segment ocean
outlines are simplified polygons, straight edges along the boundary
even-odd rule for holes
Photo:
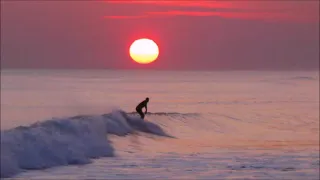
[[[319,71],[174,71],[132,70],[30,70],[1,70],[1,178],[8,179],[305,179],[319,179]],[[147,97],[150,98],[148,113],[143,122],[134,111],[136,105]]]

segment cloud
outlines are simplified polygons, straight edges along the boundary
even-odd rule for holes
[[[167,10],[161,11],[146,10],[149,8],[144,8],[138,15],[126,16],[128,15],[112,16],[105,16],[105,18],[119,19],[145,18],[173,16],[216,16],[224,18],[232,18],[254,20],[280,21],[301,22],[319,22],[319,3],[312,1],[301,2],[291,1],[255,1],[257,2],[249,1],[179,1],[111,1],[107,1],[108,3],[121,5],[122,4],[131,4],[133,9],[134,7],[140,7],[144,5],[151,5],[155,7],[165,7]],[[184,10],[181,7],[189,9]],[[181,8],[178,11],[177,8]]]
[[[232,2],[214,1],[106,1],[107,3],[116,4],[133,4],[144,5],[148,4],[162,6],[169,6],[176,7],[174,6],[193,7],[212,8],[231,8],[232,4]]]
[[[136,16],[105,16],[105,18],[114,19],[132,19],[145,18],[149,16],[144,15],[138,15]]]
[[[145,12],[144,15],[119,16],[105,16],[105,18],[114,19],[137,19],[144,18],[159,17],[180,16],[192,16],[205,17],[214,16],[224,18],[234,18],[248,20],[261,20],[270,21],[277,22],[275,21],[300,22],[307,22],[312,21],[312,20],[302,17],[298,18],[289,14],[285,13],[263,12],[259,13],[245,12],[216,12],[196,11],[161,11],[157,12]]]
[[[259,13],[243,12],[206,12],[200,11],[202,12],[188,11],[168,11],[166,12],[147,12],[147,14],[153,15],[172,16],[216,16],[226,18],[230,18],[247,19],[256,20],[261,19],[270,21],[294,21],[299,19],[295,19],[296,18],[291,15],[286,13],[263,12]],[[302,21],[305,19],[300,19]]]

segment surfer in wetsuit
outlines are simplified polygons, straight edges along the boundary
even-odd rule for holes
[[[145,116],[146,113],[147,115],[147,103],[149,102],[149,98],[147,97],[146,99],[137,105],[136,110],[137,112],[141,117],[143,120]],[[145,115],[142,111],[142,108],[145,108]]]

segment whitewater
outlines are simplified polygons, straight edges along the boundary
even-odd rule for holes
[[[1,179],[8,179],[319,179],[320,160],[319,155],[319,71],[157,71],[145,70],[141,71],[117,70],[31,70],[1,70]],[[151,98],[145,121],[141,120],[134,111],[136,105],[147,97]]]

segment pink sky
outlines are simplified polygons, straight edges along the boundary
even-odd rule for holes
[[[128,68],[179,69],[202,69],[209,70],[232,69],[307,69],[319,67],[319,1],[249,1],[107,1],[10,1],[1,1],[1,62],[2,68],[109,68],[113,69]],[[151,38],[159,45],[160,55],[157,61],[149,65],[140,65],[133,62],[128,55],[128,48],[135,39],[144,37]]]

